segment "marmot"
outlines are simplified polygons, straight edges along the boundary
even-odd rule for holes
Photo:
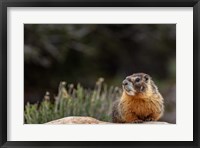
[[[129,76],[122,82],[123,92],[121,98],[114,103],[112,110],[112,121],[115,123],[139,123],[145,121],[157,121],[163,115],[164,109],[163,97],[162,97],[152,79],[148,74],[142,73],[136,73],[134,74]]]

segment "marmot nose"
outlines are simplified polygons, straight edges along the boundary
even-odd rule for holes
[[[129,81],[126,79],[124,80],[123,80],[122,84],[124,85],[128,85]]]

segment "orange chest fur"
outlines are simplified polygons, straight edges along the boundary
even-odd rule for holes
[[[122,111],[123,109],[126,114],[127,114],[131,113],[129,114],[135,114],[144,116],[148,116],[150,114],[159,110],[158,108],[158,104],[157,103],[150,100],[138,99],[132,99],[128,98],[130,99],[125,99],[121,102],[122,104]]]

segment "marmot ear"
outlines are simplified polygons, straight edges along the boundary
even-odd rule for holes
[[[144,77],[146,82],[151,79],[151,78],[147,73]]]

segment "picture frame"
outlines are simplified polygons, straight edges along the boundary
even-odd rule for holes
[[[1,13],[1,40],[0,61],[1,65],[0,74],[1,81],[0,94],[0,121],[1,119],[0,126],[0,146],[3,147],[47,147],[49,146],[54,147],[90,147],[112,147],[116,146],[121,147],[178,147],[200,147],[200,127],[199,129],[200,117],[199,119],[200,112],[199,105],[200,107],[199,94],[199,86],[200,82],[199,77],[200,71],[199,64],[200,36],[200,4],[199,0],[166,0],[162,1],[156,0],[148,0],[150,1],[142,0],[128,0],[124,1],[120,0],[99,0],[95,1],[91,0],[34,0],[25,1],[21,0],[9,0],[5,1],[3,0],[0,5]],[[9,7],[192,7],[193,9],[193,97],[193,141],[7,141],[7,102],[8,104],[7,97],[8,99],[7,90],[7,82],[8,84],[7,76],[10,73],[7,73],[8,58],[7,57],[7,9]]]

